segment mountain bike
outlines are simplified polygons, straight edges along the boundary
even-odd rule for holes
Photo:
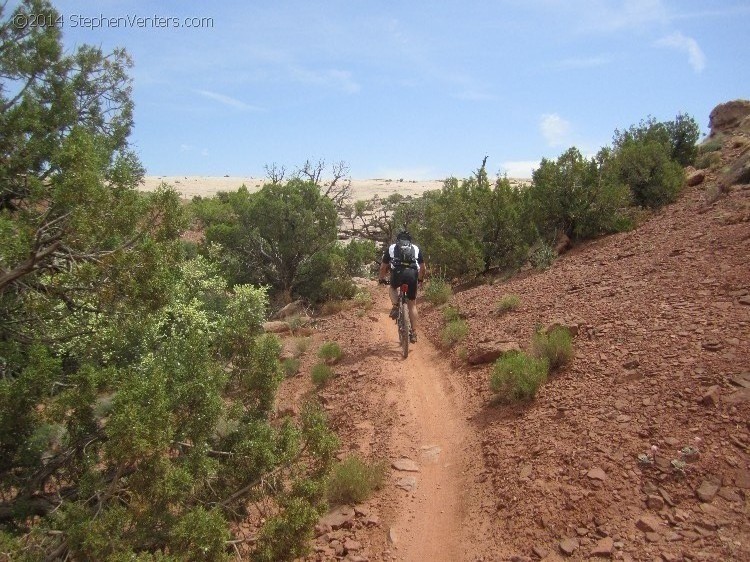
[[[402,352],[402,356],[405,360],[408,357],[409,349],[411,325],[410,324],[410,318],[408,312],[408,303],[407,296],[408,284],[401,284],[399,289],[398,298],[398,314],[396,319],[396,323],[398,327],[399,341]]]
[[[399,342],[401,349],[403,359],[408,358],[410,340],[411,326],[408,310],[408,297],[407,299],[408,284],[401,284],[398,293],[398,304],[397,315],[395,320],[398,328]],[[384,280],[380,280],[381,284],[389,285],[388,281]]]

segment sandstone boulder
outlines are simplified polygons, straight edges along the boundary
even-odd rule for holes
[[[264,331],[268,333],[285,333],[290,331],[289,323],[282,321],[267,321],[269,322],[264,322],[262,326]]]
[[[717,105],[711,112],[709,116],[709,125],[712,137],[715,133],[725,132],[737,128],[750,114],[750,100],[735,100]]]
[[[292,316],[299,316],[305,312],[305,308],[304,303],[300,300],[291,302],[272,315],[271,319],[276,320],[285,319]]]

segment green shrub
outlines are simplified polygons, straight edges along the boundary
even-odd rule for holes
[[[533,184],[525,191],[526,213],[541,240],[555,240],[562,232],[572,240],[582,240],[617,231],[622,211],[629,203],[630,195],[624,183],[603,175],[604,165],[610,159],[610,152],[604,149],[594,158],[585,158],[577,148],[572,147],[554,160],[543,159],[533,174]]]
[[[555,261],[556,255],[553,247],[546,242],[542,242],[536,250],[531,254],[530,260],[534,268],[541,271],[548,269]]]
[[[313,383],[317,386],[323,386],[332,378],[334,373],[331,367],[323,363],[319,363],[314,366],[311,371],[311,376]]]
[[[698,146],[698,152],[699,156],[718,151],[722,149],[723,142],[721,137],[714,137]]]
[[[448,322],[441,332],[442,340],[445,347],[448,348],[464,340],[468,334],[468,325],[464,320],[459,319]]]
[[[357,287],[350,278],[338,277],[339,278],[328,279],[324,280],[321,285],[325,298],[335,300],[350,299],[354,297],[357,291]]]
[[[452,294],[450,283],[441,278],[433,278],[428,283],[424,291],[424,297],[427,301],[436,306],[443,304],[449,301]]]
[[[546,381],[549,365],[546,358],[536,358],[521,352],[515,352],[503,356],[496,361],[490,381],[492,390],[506,399],[514,401],[533,399],[540,385]]]
[[[303,337],[295,340],[294,346],[295,350],[295,355],[298,357],[304,354],[309,348],[310,342],[310,338]]]
[[[355,294],[354,299],[355,306],[364,310],[370,310],[373,306],[372,296],[369,291],[360,291]]]
[[[499,313],[503,313],[515,310],[520,306],[520,296],[513,294],[507,294],[502,297],[499,301],[495,310]]]
[[[344,459],[333,467],[328,481],[328,501],[334,505],[360,503],[366,500],[373,491],[382,487],[386,474],[386,464],[382,462],[368,463],[357,456],[353,455]]]
[[[695,164],[697,169],[710,169],[715,168],[721,165],[722,160],[720,152],[707,152],[699,155],[696,160]]]
[[[290,377],[295,375],[299,372],[300,366],[300,359],[296,358],[288,358],[283,361],[282,366],[284,373],[286,377]]]
[[[324,302],[320,310],[321,314],[325,316],[333,315],[348,309],[352,306],[352,301],[346,300],[329,300],[331,301]]]
[[[460,312],[458,308],[453,306],[447,306],[443,311],[443,318],[446,323],[449,323],[461,319]]]
[[[546,359],[551,369],[556,369],[569,362],[573,355],[572,338],[570,331],[566,327],[557,326],[548,333],[539,331],[534,336],[532,344],[533,353],[536,357]]]
[[[318,357],[327,363],[334,363],[340,359],[343,354],[340,345],[336,342],[325,342],[320,348],[318,352]]]

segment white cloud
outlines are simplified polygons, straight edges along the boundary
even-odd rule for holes
[[[533,170],[539,167],[540,160],[527,160],[523,161],[506,161],[501,163],[500,174],[506,174],[510,178],[531,178]]]
[[[540,121],[540,130],[548,145],[553,147],[562,146],[566,143],[569,133],[571,127],[569,122],[564,119],[557,114],[543,114]]]
[[[703,71],[706,65],[706,57],[695,39],[684,35],[678,31],[657,41],[655,45],[659,47],[664,47],[687,53],[688,57],[689,63],[695,72],[699,73]]]
[[[216,92],[205,90],[195,90],[196,93],[202,96],[218,102],[224,105],[238,109],[243,110],[260,111],[260,108],[248,104],[235,98]]]

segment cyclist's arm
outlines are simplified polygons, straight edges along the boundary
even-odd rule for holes
[[[424,262],[420,263],[419,264],[418,279],[420,282],[424,281],[425,276],[426,272],[426,268],[424,264]]]
[[[387,247],[382,257],[379,272],[379,279],[385,279],[388,277],[388,273],[390,268],[390,259],[391,261],[389,250]]]
[[[384,261],[382,261],[380,265],[379,273],[379,277],[380,279],[384,279],[387,277],[388,273],[388,264]]]

